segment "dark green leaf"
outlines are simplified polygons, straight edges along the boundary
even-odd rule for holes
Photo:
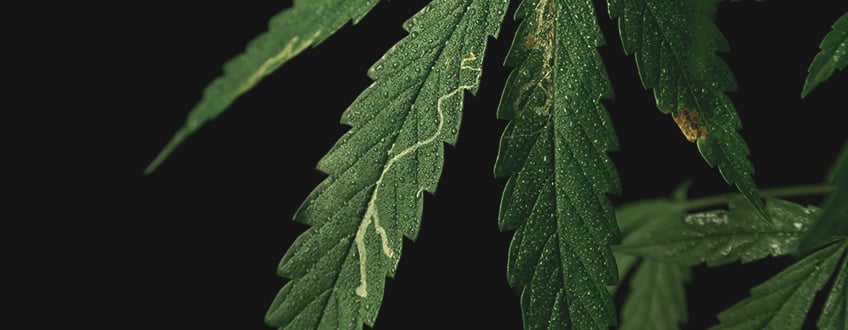
[[[833,24],[832,29],[824,38],[820,44],[820,51],[815,57],[811,63],[808,70],[808,75],[804,84],[801,96],[803,98],[807,96],[817,85],[827,80],[833,74],[835,70],[844,70],[848,64],[848,12],[845,13]]]
[[[630,291],[623,306],[621,329],[677,329],[679,324],[686,321],[687,317],[684,283],[691,281],[691,275],[688,268],[680,265],[642,258],[630,282]],[[616,209],[616,216],[622,235],[622,244],[646,239],[655,230],[661,230],[673,222],[681,222],[685,214],[685,205],[687,182],[673,192],[673,200],[665,199],[649,199],[623,205]],[[637,264],[638,257],[618,252],[613,252],[619,267],[619,277],[624,279],[629,269]]]
[[[623,205],[617,208],[615,212],[622,239],[622,244],[633,241],[638,241],[651,234],[654,228],[663,227],[667,223],[673,221],[681,221],[685,215],[684,206],[687,183],[675,190],[673,201],[668,199],[648,199]],[[637,262],[639,257],[614,251],[614,255],[618,268],[619,279],[623,279]],[[618,285],[608,287],[610,293],[614,294],[618,290]]]
[[[381,303],[386,276],[395,274],[401,253],[402,235],[414,239],[419,229],[424,191],[434,192],[442,169],[444,143],[454,143],[457,137],[465,91],[477,91],[488,37],[497,35],[507,5],[506,1],[470,0],[435,0],[403,25],[410,34],[387,52],[368,72],[375,82],[361,94],[345,112],[341,122],[353,126],[319,163],[318,169],[330,175],[307,198],[295,216],[296,220],[312,226],[296,240],[280,262],[278,274],[292,279],[281,289],[265,317],[268,325],[288,329],[360,329],[363,323],[373,326]]]
[[[207,122],[219,116],[239,97],[252,88],[261,80],[307,48],[316,46],[329,37],[351,20],[355,25],[377,4],[378,0],[296,0],[291,8],[285,9],[273,17],[269,22],[268,31],[258,36],[248,44],[244,52],[238,55],[226,63],[223,68],[223,74],[210,83],[204,90],[202,99],[189,113],[185,123],[145,170],[147,174],[151,173],[189,136],[195,132]]]
[[[718,315],[720,323],[712,329],[800,329],[807,313],[818,291],[822,289],[834,271],[847,246],[846,241],[840,241],[805,257],[765,282],[752,289],[750,297],[732,306]]]
[[[691,273],[688,267],[649,259],[644,259],[636,270],[630,283],[630,292],[623,305],[621,330],[636,329],[679,329],[680,324],[685,323],[688,319],[685,289],[684,284],[691,282]]]
[[[843,258],[842,265],[837,275],[832,288],[829,293],[822,312],[817,324],[819,329],[828,330],[841,330],[848,329],[848,258]]]
[[[626,245],[632,242],[638,242],[646,240],[656,230],[662,230],[671,223],[681,222],[685,215],[684,201],[674,201],[667,199],[649,199],[623,205],[616,209],[616,216],[622,236],[622,245]]]
[[[608,115],[599,99],[612,96],[612,89],[597,49],[604,41],[596,20],[592,2],[587,0],[524,0],[518,6],[516,18],[521,21],[505,64],[515,67],[508,80],[498,111],[499,117],[512,120],[507,126],[502,138],[495,170],[497,176],[510,176],[504,191],[499,220],[501,230],[516,230],[510,249],[507,274],[510,285],[524,287],[521,299],[525,329],[593,328],[604,329],[616,323],[615,308],[605,286],[617,283],[617,268],[608,246],[618,242],[618,231],[607,193],[619,191],[619,178],[606,152],[618,146]]]
[[[631,238],[649,231],[644,228],[649,228],[655,221],[657,217],[661,217],[669,210],[675,209],[673,204],[664,199],[650,199],[624,205],[616,209],[615,214],[622,238],[622,242],[627,242]],[[635,256],[618,252],[612,252],[617,264],[619,280],[623,280],[626,276],[636,264],[639,258]],[[608,286],[609,293],[615,294],[619,287],[619,284]]]
[[[716,52],[729,50],[729,46],[711,18],[715,0],[682,1],[674,0],[607,0],[611,16],[619,19],[619,29],[624,49],[627,54],[634,54],[643,86],[654,91],[657,107],[664,113],[670,113],[688,140],[697,143],[698,149],[709,166],[717,166],[720,173],[727,182],[736,186],[749,202],[753,204],[762,215],[766,213],[753,179],[754,167],[747,158],[749,151],[745,142],[737,132],[742,126],[732,102],[725,92],[735,90],[736,83],[732,73]]]
[[[748,203],[740,199],[732,199],[729,203],[730,211],[718,210],[692,214],[674,221],[667,221],[661,226],[654,226],[650,233],[625,240],[621,245],[613,247],[616,251],[649,258],[688,265],[693,265],[705,262],[711,266],[724,264],[738,260],[745,263],[771,256],[785,255],[796,251],[801,236],[817,217],[818,209],[814,207],[806,207],[790,202],[768,198],[766,208],[772,219],[772,223],[761,221],[759,213]]]
[[[811,248],[818,244],[826,243],[830,239],[834,237],[844,237],[848,236],[848,143],[846,143],[831,169],[829,177],[829,181],[834,187],[834,191],[830,194],[825,202],[823,211],[820,217],[803,239],[800,247],[801,251]]]
[[[613,255],[617,265],[618,271],[618,276],[620,282],[629,274],[632,269],[636,265],[639,260],[639,258],[625,253],[613,252]],[[609,293],[614,296],[617,292],[620,286],[620,283],[615,285],[608,285],[607,288]]]

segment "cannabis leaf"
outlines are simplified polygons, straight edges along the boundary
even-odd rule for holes
[[[687,312],[684,285],[691,280],[691,273],[688,267],[656,260],[639,258],[635,256],[614,251],[614,255],[619,267],[619,278],[624,279],[632,267],[637,267],[630,281],[630,291],[624,303],[621,318],[620,329],[646,328],[655,329],[676,329],[687,320]],[[686,182],[674,190],[671,199],[661,198],[644,200],[619,206],[616,210],[616,216],[622,236],[622,244],[642,240],[654,231],[666,227],[668,223],[681,221],[685,214],[686,191],[690,182]]]
[[[803,239],[801,245],[802,251],[826,242],[834,237],[840,237],[843,241],[848,234],[848,225],[846,221],[848,217],[848,143],[846,143],[832,168],[829,176],[830,182],[835,185],[835,189],[828,197],[821,215]],[[846,310],[848,306],[848,258],[843,257],[842,264],[826,301],[822,312],[817,324],[820,329],[848,329],[848,316]]]
[[[832,330],[848,329],[848,300],[848,258],[843,258],[842,264],[826,301],[822,312],[817,324],[819,329]]]
[[[644,259],[635,271],[630,283],[630,292],[624,303],[622,313],[622,322],[619,329],[679,329],[679,325],[686,322],[688,318],[685,289],[684,284],[691,282],[691,272],[688,267],[677,264],[648,259]]]
[[[819,218],[802,240],[801,249],[802,251],[813,247],[814,245],[824,243],[833,236],[848,236],[848,143],[846,143],[840,153],[831,169],[829,176],[830,183],[834,185],[834,191],[830,194],[825,202],[824,210]]]
[[[837,69],[842,70],[848,65],[848,12],[846,12],[833,24],[832,29],[824,38],[820,44],[820,51],[815,57],[809,67],[808,74],[803,87],[801,97],[804,98],[819,84],[827,80]]]
[[[670,113],[688,140],[697,143],[698,149],[709,166],[717,166],[720,173],[727,182],[736,186],[749,202],[753,203],[761,215],[766,213],[753,179],[754,167],[747,158],[749,151],[744,141],[737,131],[742,126],[731,100],[724,92],[736,90],[736,83],[731,71],[715,52],[728,50],[729,46],[710,17],[714,0],[698,1],[654,0],[608,0],[610,16],[618,19],[622,43],[626,54],[634,54],[643,87],[653,89],[658,109],[664,113]]]
[[[622,244],[632,241],[637,241],[650,234],[657,226],[663,227],[666,222],[682,219],[685,214],[684,205],[686,194],[690,182],[686,182],[675,190],[672,199],[658,198],[641,200],[616,207],[615,214],[622,239]],[[639,261],[639,257],[625,253],[617,252],[613,247],[613,254],[618,267],[619,278],[623,279]],[[609,287],[611,293],[616,293],[618,285]]]
[[[800,329],[817,292],[824,287],[848,247],[848,241],[843,240],[819,250],[805,257],[770,279],[751,290],[752,296],[732,306],[718,315],[720,322],[714,329],[769,329],[773,328],[790,329]],[[845,294],[843,285],[842,292],[836,292],[834,304],[844,303]],[[830,314],[822,313],[826,319],[825,323],[835,320]],[[844,314],[844,306],[841,311],[831,306],[830,311]],[[842,298],[842,302],[837,301]]]
[[[683,209],[679,203],[674,203],[667,199],[656,199],[648,199],[623,205],[616,208],[615,213],[623,244],[634,239],[638,240],[641,235],[645,235],[650,232],[652,228],[658,224],[662,224],[666,222],[665,218],[670,217],[674,219],[679,219],[683,217]],[[640,259],[639,257],[613,250],[613,254],[618,268],[618,275],[619,279],[624,279]],[[618,285],[607,287],[612,295],[618,290]]]
[[[616,217],[622,237],[622,244],[626,244],[629,242],[638,242],[645,239],[654,231],[666,227],[669,223],[682,221],[686,211],[685,204],[687,197],[687,191],[691,181],[686,181],[675,189],[670,198],[658,198],[646,199],[622,205],[616,208]]]
[[[514,17],[521,21],[506,61],[507,65],[515,67],[508,80],[498,111],[499,118],[511,120],[503,134],[495,170],[495,176],[510,176],[504,190],[499,219],[500,230],[515,230],[509,253],[507,276],[511,286],[522,286],[521,303],[525,329],[558,328],[606,328],[616,322],[615,309],[605,285],[617,283],[617,268],[608,246],[619,241],[612,206],[605,194],[620,191],[619,178],[605,151],[617,148],[617,141],[608,116],[599,99],[612,96],[612,89],[596,47],[605,44],[595,17],[592,2],[587,0],[523,0]]]
[[[643,257],[689,265],[694,265],[705,262],[710,266],[720,265],[739,260],[745,263],[771,256],[785,255],[796,251],[802,234],[808,230],[820,211],[814,206],[805,207],[792,202],[767,198],[766,209],[772,220],[771,224],[764,221],[751,221],[762,217],[750,204],[740,199],[730,199],[729,210],[717,210],[697,213],[663,222],[648,234],[639,236],[623,241],[621,245],[613,247],[615,251]]]
[[[219,116],[239,97],[252,88],[265,77],[310,46],[315,47],[329,37],[351,20],[355,25],[377,4],[378,0],[295,0],[292,7],[284,10],[272,17],[268,26],[268,31],[259,35],[247,45],[245,51],[227,62],[223,67],[223,75],[211,82],[204,90],[202,99],[190,112],[183,127],[179,129],[163,149],[145,170],[145,173],[151,173],[187,138],[207,122]]]
[[[496,36],[508,3],[504,1],[472,0],[435,0],[406,22],[404,27],[410,34],[389,50],[368,72],[375,82],[358,97],[342,116],[342,123],[353,126],[319,163],[318,169],[330,175],[307,198],[295,215],[295,219],[312,226],[296,240],[280,262],[279,275],[293,279],[281,289],[265,317],[267,324],[282,328],[320,328],[347,329],[360,328],[362,323],[374,325],[383,294],[385,276],[394,276],[401,253],[402,234],[414,240],[419,228],[424,190],[434,192],[442,167],[444,142],[454,143],[458,132],[464,91],[476,92],[481,74],[482,57],[485,51],[488,36]]]

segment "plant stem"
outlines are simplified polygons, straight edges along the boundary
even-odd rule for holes
[[[813,184],[809,185],[803,185],[763,189],[759,191],[762,197],[773,197],[777,198],[794,197],[813,195],[820,195],[825,194],[833,190],[833,186],[826,184]],[[730,198],[742,196],[740,193],[729,193],[692,199],[685,203],[684,209],[688,211],[714,207],[726,204]]]

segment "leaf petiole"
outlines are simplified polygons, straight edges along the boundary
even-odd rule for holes
[[[759,190],[762,197],[784,198],[826,194],[834,190],[834,186],[826,184],[811,184],[807,185],[802,185],[771,188]],[[683,208],[687,211],[691,211],[716,207],[727,204],[730,198],[742,196],[740,193],[727,193],[723,194],[715,195],[691,199],[686,202]]]

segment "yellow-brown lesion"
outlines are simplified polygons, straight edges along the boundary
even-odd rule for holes
[[[553,103],[553,92],[552,71],[555,29],[555,11],[556,9],[555,0],[539,0],[535,6],[535,20],[533,21],[534,31],[525,37],[523,45],[529,50],[540,52],[542,59],[541,67],[537,73],[528,81],[518,87],[519,96],[512,105],[518,116],[522,111],[521,101],[527,95],[537,88],[544,93],[544,104],[532,108],[537,115],[546,116],[550,115],[551,110]]]
[[[675,113],[671,114],[673,119],[689,142],[695,142],[700,139],[707,137],[707,133],[706,129],[701,122],[699,114],[697,111],[688,108],[684,108]]]

